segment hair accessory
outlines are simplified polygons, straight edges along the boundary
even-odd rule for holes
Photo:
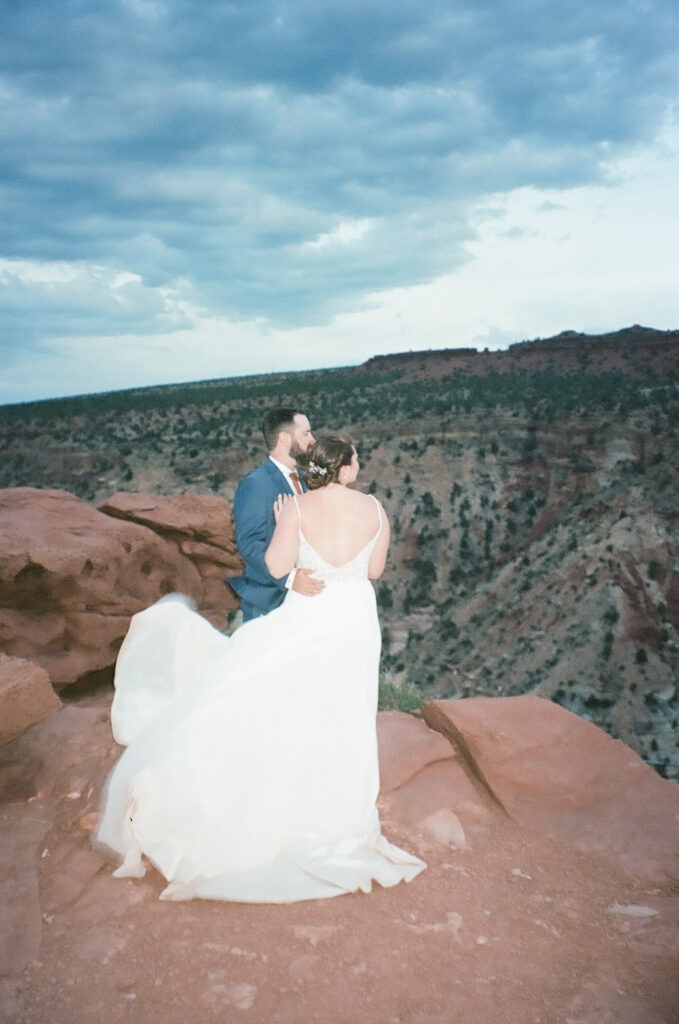
[[[309,461],[308,466],[309,470],[314,473],[320,476],[325,476],[328,472],[327,468],[321,467],[316,464],[312,461]]]

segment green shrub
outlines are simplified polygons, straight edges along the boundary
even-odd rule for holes
[[[380,678],[378,694],[378,710],[396,710],[404,712],[411,712],[420,708],[424,699],[420,691],[415,687],[409,684],[398,686]]]

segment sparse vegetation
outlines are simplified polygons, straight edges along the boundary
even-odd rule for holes
[[[652,733],[665,760],[679,761],[671,704],[645,698],[668,688],[679,672],[679,639],[668,596],[673,563],[678,559],[676,494],[679,489],[679,333],[646,335],[641,328],[598,344],[589,338],[587,366],[577,355],[581,338],[521,344],[506,352],[459,359],[438,352],[377,357],[362,367],[268,375],[64,399],[0,408],[0,486],[60,487],[93,502],[120,490],[170,493],[191,491],[232,497],[238,480],[263,457],[258,427],[265,406],[295,403],[307,412],[316,431],[345,428],[357,439],[362,467],[360,485],[381,497],[392,523],[392,547],[386,573],[376,588],[383,630],[383,693],[426,696],[521,693],[531,689],[591,718],[645,753]],[[665,540],[647,550],[643,538],[651,535]]]
[[[397,710],[405,712],[411,712],[420,708],[423,702],[424,697],[421,689],[409,684],[396,685],[381,678],[379,683],[378,700],[378,710]]]

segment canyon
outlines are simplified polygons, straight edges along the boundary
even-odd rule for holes
[[[666,777],[679,775],[679,568],[677,544],[677,499],[679,480],[679,333],[635,326],[609,335],[587,336],[568,331],[555,338],[517,343],[501,353],[451,349],[378,356],[360,366],[219,380],[9,406],[0,409],[1,487],[63,490],[101,510],[113,495],[142,493],[143,500],[213,496],[230,505],[239,479],[265,457],[259,426],[264,410],[276,404],[292,404],[306,411],[317,434],[343,428],[356,439],[362,469],[357,485],[380,498],[391,519],[393,540],[388,567],[377,588],[383,632],[382,681],[386,706],[409,707],[431,698],[535,693],[555,701],[624,740]],[[0,626],[0,650],[24,656],[8,638],[12,628]],[[233,595],[214,594],[234,627]],[[11,615],[9,591],[3,586],[0,616]],[[78,683],[85,671],[59,683]],[[215,562],[212,587],[222,571]]]

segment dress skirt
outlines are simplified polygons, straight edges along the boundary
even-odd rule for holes
[[[111,716],[115,739],[127,747],[108,780],[97,840],[124,860],[117,874],[136,877],[144,873],[144,855],[169,881],[160,898],[179,900],[197,897],[250,902],[283,902],[328,897],[357,890],[370,891],[373,879],[385,887],[413,878],[425,867],[422,861],[388,842],[381,834],[376,805],[379,784],[376,726],[380,634],[373,587],[367,580],[329,582],[321,594],[309,599],[290,590],[280,608],[239,628],[232,637],[224,636],[193,610],[188,599],[172,594],[134,617],[118,658]]]

